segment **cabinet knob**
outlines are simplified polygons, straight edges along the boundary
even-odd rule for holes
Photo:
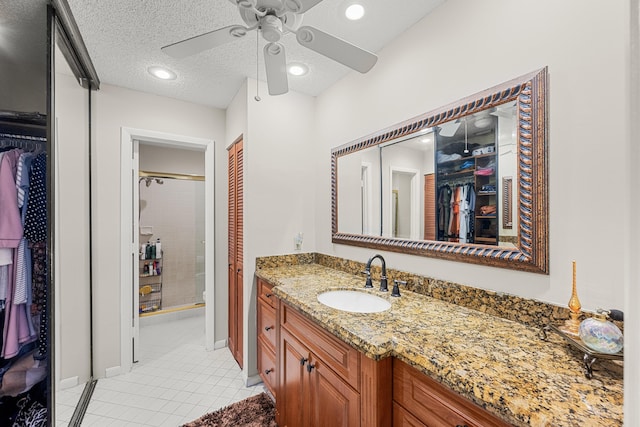
[[[263,372],[267,375],[268,375],[275,370],[273,369],[275,368],[271,368],[266,370]]]
[[[267,326],[263,329],[268,332],[270,330],[274,328],[274,326]]]
[[[308,359],[303,357],[303,358],[300,359],[300,363],[303,367],[305,364],[308,360]]]
[[[272,293],[268,293],[264,295],[268,298],[270,298],[274,295]]]
[[[314,365],[310,363],[311,364],[307,364],[306,370],[307,368],[308,373],[312,373],[311,372],[315,367],[315,365]]]

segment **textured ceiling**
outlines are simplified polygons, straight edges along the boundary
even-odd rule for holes
[[[160,51],[160,47],[232,24],[244,24],[235,5],[225,0],[67,0],[70,6],[98,74],[101,82],[225,109],[247,77],[256,78],[256,32],[251,32],[244,38],[183,59],[174,59]],[[344,16],[344,9],[356,0],[325,0],[304,14],[303,24],[316,27],[373,52],[378,51],[445,0],[359,0],[366,8],[365,17],[359,21],[349,21]],[[281,39],[286,49],[287,62],[303,62],[309,66],[310,72],[304,77],[289,76],[290,90],[316,96],[352,70],[297,44],[294,34],[287,34]],[[161,81],[150,76],[146,70],[153,65],[165,66],[177,73],[178,77],[175,81]],[[265,41],[260,39],[259,81],[265,81],[262,51]],[[266,84],[262,83],[259,95],[267,96]]]

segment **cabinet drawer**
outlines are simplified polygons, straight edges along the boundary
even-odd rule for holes
[[[459,395],[412,367],[401,361],[394,359],[393,366],[393,396],[394,402],[401,406],[423,423],[431,427],[449,427],[459,425],[465,425],[469,427],[505,427],[509,425],[486,411],[467,399]]]
[[[273,287],[274,286],[263,280],[258,278],[257,280],[258,290],[258,294],[259,298],[269,304],[272,308],[276,309],[276,296],[271,293]]]
[[[269,345],[272,351],[275,351],[276,347],[276,311],[268,304],[262,300],[258,300],[258,336],[263,338]]]
[[[286,304],[281,304],[281,326],[285,328],[293,335],[321,360],[332,369],[353,388],[359,389],[360,356],[357,350],[322,329],[314,324],[309,320],[305,318],[294,309]]]
[[[258,363],[259,375],[263,380],[265,385],[273,395],[276,398],[276,361],[275,354],[268,346],[263,339],[258,339]]]

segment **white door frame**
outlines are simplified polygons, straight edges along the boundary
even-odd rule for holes
[[[393,183],[393,177],[394,173],[399,173],[411,175],[411,179],[410,226],[411,230],[410,235],[410,239],[417,240],[419,232],[419,213],[420,211],[418,205],[420,198],[418,182],[419,170],[391,165],[389,173],[389,212],[388,229],[389,236],[392,236],[392,225],[393,199],[392,195]]]
[[[215,245],[214,224],[214,144],[213,140],[140,129],[121,127],[121,261],[120,265],[121,313],[121,373],[129,372],[133,364],[133,338],[138,326],[138,311],[133,304],[135,291],[133,287],[134,280],[133,257],[138,257],[139,247],[135,242],[138,234],[134,232],[132,218],[136,215],[134,198],[137,198],[138,176],[134,173],[138,168],[138,159],[133,156],[134,141],[143,141],[168,146],[202,150],[205,154],[205,332],[206,350],[214,350],[215,318],[214,314],[215,300],[214,282],[215,274],[214,270],[215,260],[214,249]]]
[[[361,190],[362,198],[361,203],[363,211],[362,218],[363,222],[362,227],[362,234],[367,235],[371,235],[373,230],[373,204],[372,167],[372,163],[363,161],[361,164]]]

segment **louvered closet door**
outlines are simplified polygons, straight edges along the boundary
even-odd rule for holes
[[[240,138],[229,148],[228,159],[228,190],[229,195],[228,204],[228,236],[229,241],[228,250],[229,281],[228,286],[229,301],[228,305],[229,343],[229,348],[238,364],[242,367],[243,363],[242,356],[243,350],[243,324],[242,320],[243,308],[243,225],[243,158],[242,139]]]
[[[436,240],[436,199],[435,178],[435,174],[430,174],[424,175],[424,240]]]

